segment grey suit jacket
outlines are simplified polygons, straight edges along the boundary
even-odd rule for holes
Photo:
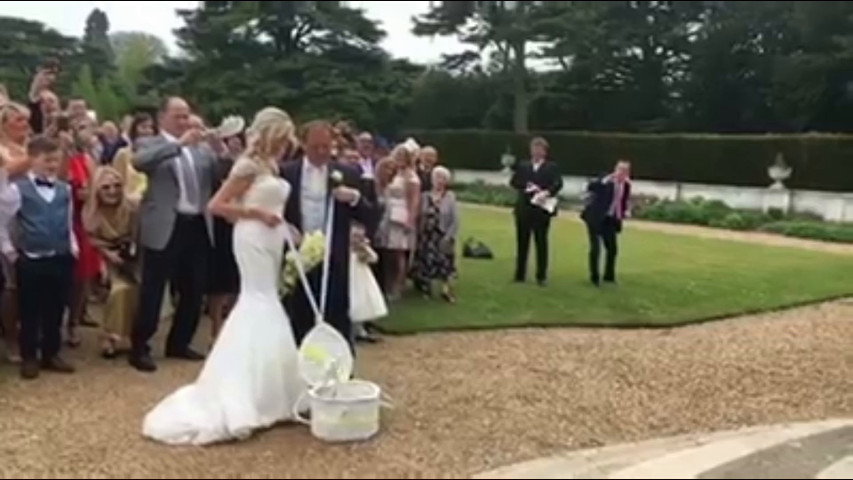
[[[134,168],[146,174],[148,179],[147,188],[141,201],[140,214],[140,242],[143,247],[155,250],[165,250],[171,237],[177,213],[177,208],[180,192],[175,159],[180,153],[181,148],[178,144],[168,141],[163,135],[149,138],[139,139],[133,161]],[[209,234],[212,242],[212,220],[206,209],[207,204],[213,193],[216,157],[213,151],[205,145],[190,147],[198,177],[203,212],[207,221]]]

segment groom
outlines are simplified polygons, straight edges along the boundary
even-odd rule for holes
[[[329,201],[335,202],[331,248],[329,259],[329,285],[325,316],[326,321],[339,331],[352,344],[352,326],[349,314],[349,281],[350,227],[352,219],[363,223],[369,220],[371,208],[366,200],[362,199],[358,189],[359,173],[351,167],[331,160],[334,131],[331,123],[324,121],[313,121],[304,126],[301,139],[306,157],[285,164],[281,171],[282,177],[288,181],[292,188],[285,212],[285,220],[299,229],[303,234],[325,229]],[[314,327],[314,315],[301,283],[287,303],[296,341],[299,345],[303,338]],[[322,267],[320,265],[307,275],[315,298],[320,303]]]

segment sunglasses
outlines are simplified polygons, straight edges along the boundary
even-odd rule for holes
[[[114,190],[118,190],[122,188],[122,185],[119,183],[116,183],[112,184],[105,184],[100,187],[101,190],[107,191]]]

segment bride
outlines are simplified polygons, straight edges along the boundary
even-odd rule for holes
[[[305,387],[297,372],[297,349],[290,322],[278,298],[277,281],[286,234],[293,230],[281,219],[291,186],[278,176],[277,160],[294,144],[294,126],[288,114],[276,108],[269,107],[258,112],[248,131],[249,143],[247,153],[234,164],[229,177],[208,205],[210,211],[234,222],[233,247],[241,278],[240,294],[196,382],[182,387],[160,402],[146,417],[143,424],[143,435],[164,443],[201,445],[248,437],[254,431],[291,418],[293,406]]]

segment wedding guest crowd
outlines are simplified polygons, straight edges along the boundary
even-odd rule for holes
[[[77,348],[83,340],[79,327],[99,327],[100,355],[107,360],[126,355],[132,367],[148,373],[158,369],[151,353],[151,341],[160,324],[164,291],[169,289],[175,306],[165,347],[166,357],[197,362],[205,356],[191,347],[200,320],[205,312],[211,321],[210,340],[215,342],[241,285],[232,247],[232,226],[226,218],[210,216],[207,205],[247,147],[243,131],[224,133],[208,127],[183,98],[165,98],[157,113],[136,112],[119,119],[101,119],[80,97],[61,101],[53,87],[61,68],[50,60],[35,74],[26,104],[17,103],[0,84],[0,290],[4,291],[0,321],[8,361],[20,364],[22,378],[35,379],[44,371],[71,373],[75,370],[62,354],[62,347]],[[449,171],[439,165],[439,151],[408,140],[390,150],[370,132],[358,131],[352,123],[316,121],[305,125],[301,136],[288,142],[279,170],[293,188],[284,218],[308,231],[324,228],[311,213],[325,201],[326,181],[311,181],[328,175],[332,164],[352,189],[334,189],[337,200],[354,206],[336,210],[336,215],[351,216],[351,229],[333,238],[333,249],[346,246],[350,276],[333,275],[332,294],[349,301],[331,299],[330,319],[349,339],[377,342],[375,322],[388,314],[388,304],[402,297],[409,279],[424,294],[431,294],[434,281],[440,283],[440,297],[451,304],[457,300],[451,285],[456,275],[455,254],[459,218]],[[103,291],[102,307],[88,310],[98,291]]]

